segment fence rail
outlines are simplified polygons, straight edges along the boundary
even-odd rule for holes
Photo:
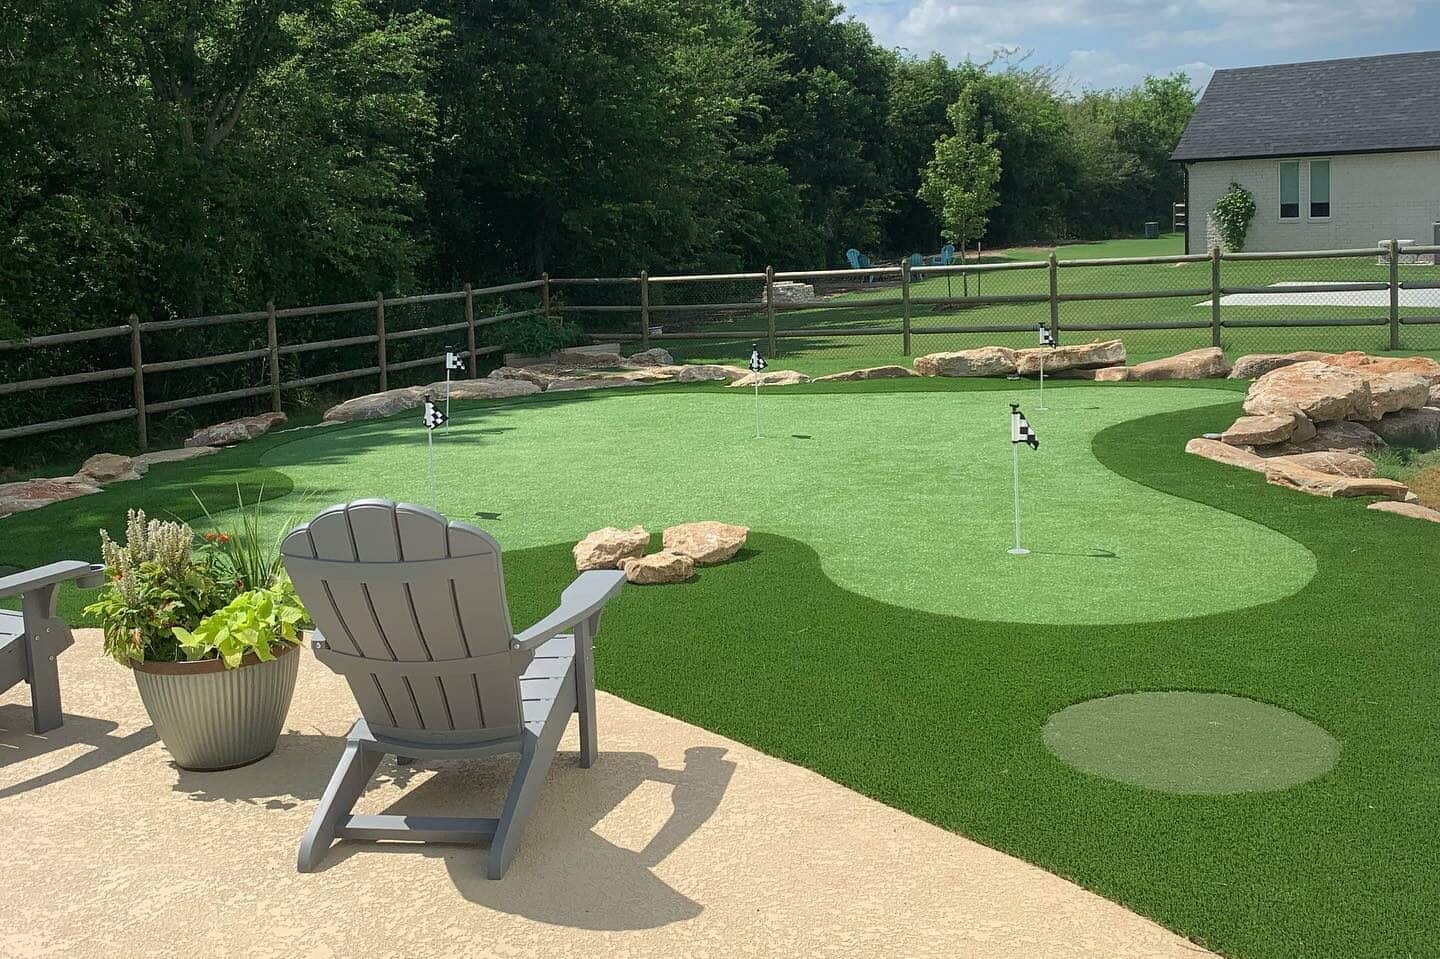
[[[132,315],[126,325],[1,341],[0,352],[37,349],[129,337],[129,366],[0,383],[0,396],[11,396],[60,387],[131,379],[132,404],[125,408],[49,420],[0,429],[0,442],[134,418],[139,448],[148,449],[149,418],[159,413],[269,395],[271,409],[281,412],[284,392],[367,377],[378,377],[383,390],[390,372],[444,365],[443,353],[399,362],[388,360],[388,344],[465,331],[470,374],[476,376],[478,358],[501,351],[502,346],[477,346],[475,330],[506,321],[547,313],[549,277],[534,280],[447,292],[342,303],[280,308],[268,303],[264,310],[147,321]],[[145,334],[264,322],[265,347],[157,361],[145,360]],[[155,401],[147,398],[146,378],[166,373],[245,363],[264,360],[265,381],[257,385]],[[374,313],[375,333],[286,344],[279,343],[280,321],[370,311]],[[319,351],[374,345],[375,361],[372,365],[283,380],[280,358]],[[386,329],[385,309],[463,300],[465,320],[408,329]],[[533,290],[541,293],[542,307],[508,311],[476,318],[474,298]]]
[[[1155,331],[1209,331],[1209,345],[1222,346],[1225,331],[1384,329],[1384,349],[1400,350],[1403,330],[1429,334],[1440,321],[1440,294],[1416,308],[1419,291],[1440,291],[1440,276],[1414,268],[1424,257],[1440,265],[1440,246],[1404,246],[1393,239],[1374,248],[1144,256],[1030,260],[829,270],[700,274],[541,278],[487,287],[331,304],[264,309],[226,314],[143,321],[132,315],[126,324],[0,342],[0,353],[129,338],[129,364],[0,383],[0,396],[14,397],[49,388],[132,380],[130,404],[121,408],[0,429],[0,441],[133,418],[142,450],[148,445],[148,420],[154,414],[264,395],[278,412],[286,392],[375,376],[384,390],[390,373],[442,364],[442,354],[395,361],[388,355],[390,346],[463,332],[473,377],[478,359],[502,348],[477,344],[477,330],[512,319],[564,316],[585,324],[592,342],[700,344],[706,341],[765,340],[770,356],[780,355],[779,343],[807,341],[820,344],[898,336],[902,355],[911,356],[916,339],[977,334],[1018,338],[1045,324],[1053,334]],[[173,359],[145,359],[147,335],[239,325],[263,324],[265,346]],[[156,398],[147,391],[147,376],[259,361],[265,376],[253,384],[191,396]],[[279,332],[286,320],[371,313],[374,327],[362,333],[282,344]],[[280,359],[369,347],[374,358],[351,368],[284,378]],[[462,302],[465,318],[402,329],[387,324],[387,310]],[[539,307],[500,310],[476,317],[475,298],[530,291],[539,294]],[[1254,301],[1268,304],[1275,296],[1314,297],[1319,304],[1254,315]],[[826,294],[792,298],[789,291],[810,286]],[[1269,283],[1286,262],[1296,277]],[[1211,308],[1192,318],[1182,300]],[[1384,276],[1349,275],[1371,269],[1384,268]],[[1246,298],[1237,308],[1226,297]]]

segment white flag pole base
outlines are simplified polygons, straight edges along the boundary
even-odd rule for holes
[[[1008,551],[1009,555],[1021,556],[1028,555],[1030,551],[1021,547],[1021,522],[1018,457],[1018,446],[1012,441],[1012,465],[1014,508],[1014,546]]]
[[[1013,548],[1007,551],[1008,555],[1021,556],[1030,555],[1030,550],[1024,548],[1020,548]]]

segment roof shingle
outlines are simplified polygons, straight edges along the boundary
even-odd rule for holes
[[[1171,158],[1178,161],[1440,149],[1440,51],[1435,51],[1219,70],[1214,74]]]

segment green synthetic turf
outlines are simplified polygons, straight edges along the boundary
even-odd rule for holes
[[[761,396],[762,439],[755,439],[754,396],[742,389],[670,395],[636,391],[556,406],[540,416],[524,406],[461,412],[434,437],[439,511],[476,522],[512,549],[575,541],[597,527],[642,525],[655,532],[675,523],[714,518],[801,540],[818,552],[824,572],[840,586],[881,601],[924,611],[981,619],[1060,624],[1118,623],[1194,616],[1270,602],[1299,590],[1314,574],[1314,559],[1301,545],[1258,524],[1120,479],[1096,461],[1089,446],[1098,430],[1134,416],[1224,402],[1230,393],[1177,389],[1049,390],[1044,413],[1031,386],[1000,392],[891,392],[846,398],[772,390]],[[429,505],[426,434],[408,420],[327,431],[278,447],[262,460],[304,489],[321,489],[331,501],[375,494]],[[1020,450],[1024,557],[1007,555],[1014,539],[1010,402],[1021,402],[1041,438],[1040,451]]]
[[[1302,717],[1276,706],[1233,695],[1183,691],[1146,691],[1102,697],[1075,704],[1050,716],[1043,729],[1044,743],[1059,759],[1085,772],[1147,788],[1180,794],[1211,795],[1282,789],[1306,782],[1328,771],[1340,757],[1340,744],[1323,729]]]
[[[598,682],[606,690],[809,768],[865,794],[1067,877],[1229,957],[1430,957],[1440,936],[1434,877],[1440,846],[1433,815],[1440,800],[1440,616],[1433,599],[1440,527],[1366,510],[1364,502],[1315,499],[1268,486],[1262,477],[1183,454],[1185,439],[1227,425],[1239,411],[1239,394],[1231,402],[1140,417],[1100,429],[1090,444],[1096,460],[1118,478],[1266,526],[1307,548],[1316,574],[1300,591],[1262,605],[1185,619],[1113,625],[1048,625],[945,616],[885,603],[835,585],[810,544],[757,529],[738,558],[679,586],[626,589],[607,612],[596,653]],[[1327,774],[1289,789],[1224,796],[1181,796],[1098,778],[1065,765],[1046,748],[1041,732],[1049,717],[1073,704],[1132,690],[1218,691],[1276,705],[1317,723],[1343,745],[1340,760]],[[185,484],[210,479],[217,496],[230,481],[275,483],[285,472],[260,465],[304,432],[272,435],[202,461],[155,467],[145,485],[122,483],[96,496],[9,518],[0,527],[0,564],[23,566],[66,556],[95,558],[95,525],[119,526],[129,501],[185,511]],[[574,569],[567,542],[505,552],[507,589],[517,626],[547,613]],[[795,387],[796,394],[832,393],[837,405],[895,394],[935,392],[997,399],[1012,383],[929,380]],[[349,456],[332,464],[326,481],[341,489],[370,447],[355,426]],[[546,401],[457,405],[457,413],[523,406],[516,428],[559,409]],[[1066,385],[1053,398],[1079,406],[1095,393],[1133,387]],[[628,497],[641,501],[665,481],[663,457]],[[476,468],[462,480],[503,490],[506,477]],[[1228,571],[1235,581],[1269,574],[1254,557]],[[84,597],[66,589],[61,608],[73,619]],[[636,431],[665,429],[664,421],[633,424]],[[1207,404],[1224,383],[1203,384]],[[884,456],[889,437],[865,456]]]

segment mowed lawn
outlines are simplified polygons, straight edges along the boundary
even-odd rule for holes
[[[596,667],[604,689],[806,766],[868,795],[1070,878],[1226,955],[1239,957],[1426,956],[1440,939],[1434,877],[1440,849],[1433,813],[1440,798],[1440,614],[1431,601],[1440,527],[1367,511],[1363,502],[1314,499],[1265,485],[1264,478],[1184,455],[1184,440],[1230,422],[1240,398],[1217,385],[1047,385],[1039,452],[1020,451],[1031,507],[1046,519],[1032,527],[1029,575],[1007,576],[1009,455],[1004,414],[1018,393],[1013,382],[924,380],[793,387],[762,396],[765,439],[753,439],[752,397],[710,386],[456,405],[453,437],[437,437],[444,508],[493,530],[506,548],[507,585],[517,625],[543,615],[574,573],[568,534],[583,526],[696,518],[749,519],[755,528],[746,551],[684,585],[626,589],[608,615]],[[1319,725],[1342,744],[1338,765],[1317,779],[1286,790],[1219,796],[1171,795],[1094,777],[1063,764],[1044,747],[1041,728],[1060,708],[1122,691],[1216,690],[1279,705]],[[6,520],[0,563],[21,566],[67,556],[94,558],[96,526],[120,527],[127,504],[193,518],[192,486],[214,504],[264,485],[277,510],[312,512],[335,498],[382,495],[427,499],[420,430],[410,414],[391,421],[281,433],[203,460],[155,467],[145,480]],[[1104,567],[1146,548],[1174,558],[1125,572],[1145,590],[1101,604],[1111,612],[1131,604],[1145,615],[1084,619],[1083,596],[1106,588]],[[966,576],[944,580],[945,553]],[[82,598],[67,592],[63,609],[75,617]],[[944,548],[913,555],[926,534]],[[907,538],[887,538],[886,521],[902,525]],[[1072,557],[1045,557],[1062,540]],[[1072,479],[1078,499],[1050,481]]]
[[[897,305],[835,309],[830,303],[858,304],[901,297],[899,280],[826,279],[814,281],[820,301],[814,308],[777,310],[777,331],[803,335],[780,338],[774,365],[817,375],[852,367],[857,359],[908,365],[916,354],[989,345],[1036,346],[1033,333],[966,332],[965,327],[1049,322],[1049,304],[966,305],[968,296],[1048,295],[1047,269],[991,272],[968,277],[923,274],[911,287],[912,356],[903,355],[899,332],[871,335],[846,331],[900,327],[902,309]],[[1061,303],[1061,343],[1123,338],[1132,364],[1211,345],[1209,295]],[[1388,352],[1387,306],[1305,305],[1221,305],[1225,322],[1374,321],[1369,325],[1320,328],[1226,328],[1221,343],[1230,358],[1247,353],[1300,350]],[[1146,290],[1208,290],[1212,284],[1209,262],[1107,267],[1064,267],[1065,260],[1182,254],[1183,239],[1174,233],[1155,240],[1133,239],[1066,245],[1054,250],[1061,262],[1057,286],[1062,293],[1124,292]],[[738,310],[696,321],[694,314],[666,314],[658,307],[653,322],[688,332],[714,332],[716,340],[656,340],[678,357],[691,362],[736,362],[748,355],[751,340],[764,340],[766,320],[763,310]],[[1266,287],[1281,283],[1388,282],[1388,266],[1373,257],[1275,261],[1225,262],[1221,273],[1223,286]],[[672,287],[652,296],[652,302],[748,302],[756,300],[764,284],[715,282]],[[1399,352],[1440,356],[1440,325],[1402,324]],[[1402,308],[1402,317],[1440,319],[1440,289],[1414,292],[1419,304]],[[1046,259],[1050,248],[1023,248],[985,255],[984,263]],[[1401,280],[1440,281],[1440,266],[1401,265]],[[1158,323],[1198,323],[1204,328],[1173,330],[1155,328]],[[1085,329],[1099,325],[1127,327],[1114,332]],[[939,297],[944,303],[918,302]]]

